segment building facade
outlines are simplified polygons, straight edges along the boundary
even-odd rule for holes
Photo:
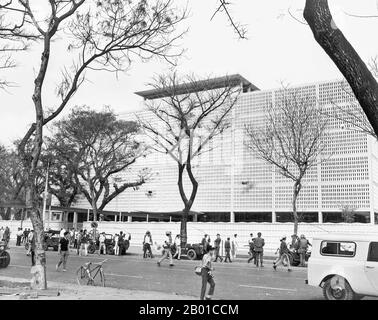
[[[292,195],[293,183],[281,175],[275,168],[259,159],[246,145],[245,127],[249,125],[254,126],[264,126],[266,111],[269,106],[273,106],[282,93],[282,89],[260,90],[238,75],[236,75],[244,89],[229,116],[231,125],[227,130],[207,144],[208,151],[193,160],[194,173],[200,185],[192,210],[203,213],[203,215],[194,216],[194,220],[206,222],[292,222]],[[369,135],[358,131],[337,117],[328,118],[325,156],[307,172],[298,201],[298,210],[301,214],[301,221],[319,223],[343,221],[342,208],[352,208],[354,216],[354,221],[374,224],[378,222],[378,147],[376,139]],[[118,179],[128,179],[147,166],[154,174],[152,179],[137,190],[127,190],[107,205],[106,210],[117,212],[171,212],[183,209],[183,204],[180,197],[177,184],[178,171],[176,163],[169,155],[153,152],[137,162],[131,170],[116,177]],[[348,85],[343,81],[328,81],[289,88],[313,99],[315,105],[332,114],[337,114],[342,108],[352,110],[359,107]],[[88,202],[82,198],[75,206],[81,208],[90,208]],[[148,91],[144,99],[159,99],[158,95],[153,96],[153,91]],[[141,112],[138,116],[151,117],[147,112]]]

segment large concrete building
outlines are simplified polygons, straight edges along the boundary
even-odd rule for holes
[[[271,166],[258,159],[245,144],[245,125],[264,126],[266,107],[275,104],[276,99],[282,94],[282,89],[260,90],[241,76],[233,75],[235,85],[240,85],[243,89],[230,115],[231,127],[208,145],[209,150],[194,161],[195,174],[199,182],[199,189],[192,210],[204,214],[192,216],[194,220],[206,222],[287,222],[291,221],[292,182],[285,178]],[[355,209],[355,222],[378,224],[378,144],[372,136],[357,131],[336,117],[329,120],[326,137],[326,146],[327,161],[321,161],[307,173],[298,203],[298,209],[302,214],[302,222],[342,222],[341,207],[347,206]],[[177,185],[177,165],[170,156],[158,153],[152,153],[134,165],[133,170],[116,178],[127,179],[143,167],[150,167],[155,174],[153,179],[136,190],[127,190],[107,205],[106,210],[125,213],[146,212],[177,212],[183,208]],[[336,112],[335,103],[340,108],[359,108],[348,85],[342,81],[318,82],[290,88],[313,99],[314,104],[331,113]],[[151,90],[136,93],[145,99],[160,99],[162,93]],[[75,206],[82,208],[91,208],[86,200],[82,199]],[[140,116],[151,117],[147,112],[141,112]],[[132,221],[146,220],[140,217]],[[218,79],[214,79],[215,86]]]

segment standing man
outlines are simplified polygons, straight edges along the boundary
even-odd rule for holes
[[[237,234],[234,234],[234,236],[232,240],[231,247],[231,252],[233,260],[236,259],[236,256],[238,248]]]
[[[5,247],[8,248],[9,248],[8,243],[9,245],[10,238],[10,234],[11,234],[10,230],[8,226],[6,226],[4,233],[3,239],[5,242]]]
[[[28,235],[29,247],[29,251],[27,255],[31,255],[31,258],[32,266],[35,266],[35,258],[36,240],[37,233],[33,230],[31,230]]]
[[[153,243],[152,238],[150,231],[146,231],[146,234],[144,235],[143,246],[143,258],[147,258],[147,251],[148,251],[151,258],[153,258],[152,250],[151,247]]]
[[[208,235],[206,233],[201,241],[202,248],[203,254],[206,254],[207,252],[208,241],[207,240]]]
[[[204,255],[202,259],[201,270],[202,284],[201,291],[200,300],[204,300],[206,291],[207,283],[209,283],[210,287],[207,295],[206,296],[206,300],[211,300],[212,297],[214,293],[215,285],[214,277],[212,272],[214,269],[212,265],[211,261],[213,257],[215,248],[211,246],[208,246],[208,252]]]
[[[216,238],[214,241],[215,257],[215,261],[216,263],[219,257],[221,263],[222,261],[223,263],[223,258],[219,255],[221,241],[220,234],[218,234],[217,233]]]
[[[254,248],[254,242],[253,233],[251,233],[250,236],[250,238],[248,242],[249,248],[249,252],[247,253],[251,256],[250,257],[247,262],[250,263],[251,260],[254,260],[254,264],[256,265],[256,254]]]
[[[290,266],[290,260],[288,254],[288,248],[286,242],[286,236],[282,236],[280,240],[280,247],[277,249],[276,254],[278,250],[279,252],[279,256],[273,263],[273,267],[276,272],[276,267],[283,263],[284,266],[284,260],[286,260],[287,271],[291,271]]]
[[[264,267],[263,264],[263,248],[265,244],[265,242],[263,238],[260,236],[262,235],[261,232],[258,232],[258,237],[254,239],[254,249],[256,253],[256,266],[259,267],[259,261],[260,263],[260,267]]]
[[[229,236],[225,242],[225,258],[224,262],[227,262],[227,258],[231,264],[232,263],[230,255],[231,247],[230,239]]]
[[[82,253],[84,249],[84,255],[87,256],[88,254],[88,247],[89,237],[87,233],[87,232],[86,228],[83,232],[83,233],[80,240],[80,255],[81,257]]]
[[[58,271],[60,265],[63,264],[63,272],[66,272],[66,264],[68,259],[69,253],[69,231],[65,231],[63,236],[64,237],[60,239],[59,245],[58,252],[60,256],[60,259],[57,265],[56,266],[56,271]]]
[[[302,234],[300,237],[298,245],[298,251],[300,258],[300,265],[301,267],[305,267],[305,258],[308,248],[309,245],[311,245],[307,239],[306,240],[305,235]]]
[[[103,249],[103,254],[106,255],[106,251],[105,238],[105,232],[102,232],[99,237],[99,249],[98,253],[100,256],[101,252],[101,249]]]
[[[167,231],[166,233],[167,239],[164,243],[163,247],[164,249],[164,253],[161,259],[157,262],[158,266],[160,266],[162,261],[168,257],[169,257],[170,262],[169,266],[173,266],[174,265],[173,262],[171,248],[173,244],[172,245],[172,240],[171,231]]]
[[[17,234],[16,246],[21,246],[21,239],[23,235],[23,233],[22,228],[19,227],[16,236]]]

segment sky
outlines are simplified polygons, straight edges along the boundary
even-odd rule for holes
[[[341,74],[316,42],[309,27],[295,20],[288,14],[288,10],[301,20],[305,0],[234,0],[231,9],[234,19],[246,25],[248,40],[240,40],[229,25],[225,14],[219,13],[210,21],[212,15],[217,6],[217,0],[187,0],[191,16],[183,23],[182,28],[189,27],[189,31],[179,42],[180,47],[186,50],[176,69],[180,74],[193,73],[199,77],[220,76],[238,73],[262,90],[280,87],[282,82],[289,85],[294,85],[342,78]],[[117,74],[102,72],[90,72],[86,81],[57,120],[65,116],[77,105],[87,105],[100,111],[104,106],[109,106],[122,117],[127,117],[127,113],[139,110],[143,105],[143,100],[133,92],[149,89],[147,85],[157,74],[170,72],[170,65],[160,60],[155,60],[145,63],[135,61],[126,73]],[[40,59],[40,52],[38,46],[16,56],[18,67],[3,74],[7,80],[14,82],[15,86],[0,92],[0,143],[10,147],[14,140],[23,136],[35,117],[32,99],[33,83]],[[378,43],[375,39],[375,33],[378,28],[378,18],[357,18],[349,15],[378,15],[377,0],[330,0],[329,4],[336,23],[366,63],[378,54]],[[68,65],[71,58],[65,49],[65,44],[57,39],[52,46],[51,60],[42,99],[46,107],[53,107],[57,102],[54,87],[58,82],[58,76],[64,65]],[[176,0],[177,5],[185,5],[185,0]]]

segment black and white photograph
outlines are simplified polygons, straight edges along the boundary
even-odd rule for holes
[[[130,318],[140,319],[208,317],[217,315],[234,320],[252,307],[247,303],[283,300],[287,303],[334,300],[378,300],[378,43],[374,35],[378,30],[378,0],[275,0],[0,0],[0,300],[13,304],[12,311],[17,311],[16,301],[73,301],[77,303],[116,301],[124,304]]]

